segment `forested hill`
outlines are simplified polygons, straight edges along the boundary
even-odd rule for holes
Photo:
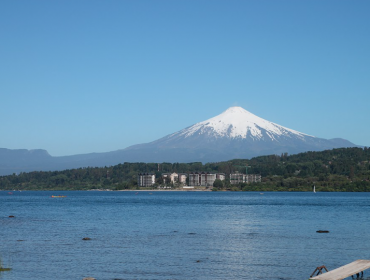
[[[160,179],[162,173],[169,172],[187,173],[198,171],[225,173],[228,179],[229,174],[237,171],[245,173],[248,165],[247,174],[262,174],[262,182],[248,185],[242,184],[235,186],[231,186],[228,181],[224,182],[220,189],[239,190],[274,191],[311,191],[314,184],[317,191],[370,191],[370,148],[347,148],[330,150],[319,152],[309,152],[293,155],[283,154],[257,157],[249,160],[237,159],[229,161],[203,164],[199,162],[193,163],[125,163],[109,167],[97,168],[92,167],[50,172],[34,172],[9,175],[0,177],[0,190],[75,190],[98,189],[110,189],[114,190],[125,189],[137,189],[137,174],[143,172],[151,172],[156,174],[158,185],[162,183]]]

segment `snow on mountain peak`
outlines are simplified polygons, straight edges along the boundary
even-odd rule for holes
[[[250,137],[257,140],[264,138],[264,131],[271,140],[278,140],[275,138],[282,136],[288,136],[292,134],[301,138],[309,135],[284,127],[261,118],[238,106],[234,107],[231,107],[219,115],[205,121],[196,124],[179,132],[182,136],[188,137],[195,134],[211,134],[217,137],[240,138],[245,138]]]

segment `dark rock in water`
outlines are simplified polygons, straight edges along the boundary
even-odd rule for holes
[[[195,235],[197,233],[191,233],[193,232],[187,234],[191,235]]]
[[[9,218],[15,218],[15,216],[11,215],[10,214]]]
[[[9,268],[5,268],[0,266],[0,272],[5,271],[10,271],[13,269]]]
[[[318,230],[315,232],[320,233],[329,233],[329,231],[327,230]]]
[[[85,237],[81,240],[91,240],[91,238],[87,237]]]
[[[83,278],[83,280],[97,280],[95,278],[89,277],[87,278]]]

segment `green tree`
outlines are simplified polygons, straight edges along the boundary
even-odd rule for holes
[[[224,185],[222,180],[218,179],[216,179],[213,184],[213,188],[217,188],[215,189],[219,190],[223,189]]]

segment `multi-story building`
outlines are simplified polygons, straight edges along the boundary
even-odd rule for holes
[[[184,185],[186,185],[186,180],[188,176],[186,175],[188,174],[183,173],[179,173],[178,176],[178,182]]]
[[[234,173],[230,174],[230,183],[233,184],[244,183],[245,181],[245,176],[247,175],[240,173],[236,172],[238,173]]]
[[[259,174],[250,174],[246,175],[246,183],[261,182],[261,175]]]
[[[201,174],[197,172],[193,172],[189,174],[189,186],[200,186],[201,184],[200,175]]]
[[[166,183],[178,183],[186,185],[186,180],[189,175],[189,186],[202,186],[211,187],[216,179],[223,180],[226,178],[225,174],[221,173],[197,172],[193,172],[188,175],[183,173],[163,173],[162,176],[167,179]],[[230,174],[230,183],[233,184],[246,183],[261,182],[261,175],[257,174],[243,174],[238,172]],[[142,187],[146,187],[151,186],[155,183],[155,175],[151,173],[138,173],[138,186]]]
[[[167,183],[173,183],[178,182],[178,174],[176,173],[163,173],[162,176],[166,184]]]
[[[167,179],[166,183],[177,183],[177,182],[181,184],[186,184],[187,175],[183,173],[163,173],[162,176],[165,179]]]
[[[139,173],[137,178],[138,184],[138,186],[142,187],[146,187],[151,186],[154,184],[155,184],[155,175],[151,173]]]
[[[214,181],[217,179],[224,180],[225,178],[225,174],[221,173],[217,173],[201,172],[194,172],[189,174],[189,185],[192,186],[213,186]]]
[[[230,182],[231,184],[246,183],[261,182],[261,175],[257,174],[247,174],[237,173],[234,173],[230,174]]]
[[[213,184],[216,179],[216,174],[214,173],[202,172],[200,178],[201,176],[201,184],[199,185],[204,186],[213,186]]]
[[[224,173],[217,173],[216,175],[216,179],[218,179],[222,181],[226,179],[226,177]]]

